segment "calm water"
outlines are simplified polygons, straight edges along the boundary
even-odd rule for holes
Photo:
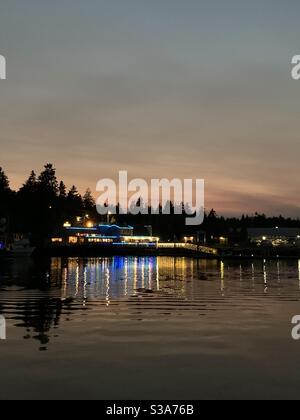
[[[300,342],[291,340],[291,318],[300,312],[300,265],[298,261],[244,262],[195,261],[190,259],[158,258],[113,258],[84,260],[72,259],[54,259],[37,264],[30,260],[0,262],[0,313],[5,315],[7,322],[7,341],[0,341],[0,363],[1,381],[0,398],[28,398],[171,399],[238,398],[299,398],[300,380]]]

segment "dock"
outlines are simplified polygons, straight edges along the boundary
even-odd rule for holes
[[[51,244],[43,248],[40,252],[53,257],[91,257],[114,256],[171,256],[201,258],[218,258],[218,251],[217,249],[200,245],[185,243],[168,243],[146,244],[130,243],[118,244],[95,244]]]

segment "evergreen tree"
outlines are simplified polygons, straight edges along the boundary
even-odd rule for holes
[[[218,216],[217,215],[216,211],[213,209],[212,209],[209,214],[208,217],[208,219],[212,220],[216,220]]]
[[[10,190],[9,186],[9,182],[8,178],[1,167],[0,168],[0,193],[9,192]]]
[[[62,198],[66,198],[67,196],[67,192],[66,187],[63,181],[61,181],[59,185],[59,197]]]
[[[85,193],[83,197],[83,203],[84,207],[86,210],[90,210],[94,209],[94,208],[96,204],[91,192],[92,191],[88,188]]]
[[[68,199],[76,199],[80,197],[78,196],[80,196],[76,187],[76,186],[73,185],[69,191],[68,194]]]
[[[37,177],[34,171],[31,171],[31,173],[29,177],[25,182],[21,188],[20,191],[20,193],[30,193],[32,194],[37,192],[38,183],[37,178]]]
[[[4,215],[8,215],[10,211],[11,203],[12,205],[13,194],[9,186],[9,182],[8,178],[1,167],[0,168],[0,218]]]
[[[68,194],[67,199],[69,207],[69,211],[74,214],[77,213],[83,209],[83,205],[82,198],[77,189],[76,186],[73,185],[69,191]]]
[[[40,191],[45,194],[52,198],[53,196],[57,196],[58,192],[58,182],[56,176],[56,171],[52,164],[46,164],[44,168],[38,179],[39,183]]]

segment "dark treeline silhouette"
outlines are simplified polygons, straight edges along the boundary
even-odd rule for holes
[[[80,195],[75,185],[68,191],[63,181],[57,179],[54,166],[50,163],[45,165],[44,169],[38,176],[33,170],[19,191],[14,191],[10,188],[9,181],[4,171],[0,167],[0,220],[6,220],[9,232],[30,234],[34,244],[38,244],[43,242],[67,221],[74,222],[80,216],[83,220],[88,213],[89,219],[97,223],[106,222],[109,218],[101,216],[97,213],[95,201],[89,188],[84,195]],[[204,222],[201,226],[187,227],[185,222],[186,214],[179,215],[174,213],[174,205],[170,203],[171,215],[155,215],[147,214],[110,216],[109,221],[124,225],[131,224],[138,229],[150,224],[153,229],[153,234],[157,235],[166,240],[181,240],[183,236],[195,234],[200,231],[204,231],[208,242],[213,242],[213,237],[224,236],[229,237],[234,242],[246,239],[247,228],[254,227],[300,227],[300,220],[281,217],[268,217],[263,214],[256,214],[252,216],[244,215],[240,218],[231,218],[219,217],[213,209],[206,213]]]
[[[184,236],[195,235],[199,233],[204,233],[207,243],[215,244],[221,236],[228,238],[229,243],[246,242],[248,237],[247,232],[247,228],[260,228],[291,227],[300,228],[300,219],[283,218],[283,216],[275,217],[268,217],[264,214],[255,213],[253,216],[243,215],[239,218],[235,217],[227,218],[218,215],[213,208],[210,212],[205,212],[203,225],[199,226],[185,226],[186,215],[177,215],[173,213],[170,215],[144,215],[140,214],[136,216],[128,215],[125,216],[121,215],[117,216],[119,221],[126,221],[130,224],[137,226],[152,225],[154,234],[160,236],[164,239],[169,240],[182,240]]]
[[[0,170],[0,219],[6,219],[9,232],[32,234],[31,235],[33,242],[38,243],[49,237],[57,227],[62,225],[67,220],[71,220],[86,213],[90,213],[90,218],[97,217],[95,203],[89,189],[82,197],[78,192],[76,187],[74,186],[68,191],[64,183],[57,180],[55,169],[52,164],[46,164],[43,171],[38,177],[34,171],[30,173],[29,177],[17,192],[11,190],[8,179],[1,167]]]

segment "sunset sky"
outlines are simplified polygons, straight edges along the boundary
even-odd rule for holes
[[[81,191],[90,186],[95,195],[96,182],[102,177],[115,177],[119,170],[128,170],[130,177],[204,178],[206,182],[206,207],[215,207],[218,213],[233,214],[260,212],[300,216],[299,192],[300,118],[300,83],[291,79],[291,58],[300,52],[300,0],[254,0],[250,2],[230,0],[54,0],[50,2],[38,0],[9,0],[1,3],[0,20],[0,53],[7,58],[7,81],[0,81],[0,137],[1,155],[0,164],[8,174],[12,187],[18,188],[28,176],[31,168],[39,172],[47,161],[55,163],[59,178],[63,178],[69,186],[76,184]]]

